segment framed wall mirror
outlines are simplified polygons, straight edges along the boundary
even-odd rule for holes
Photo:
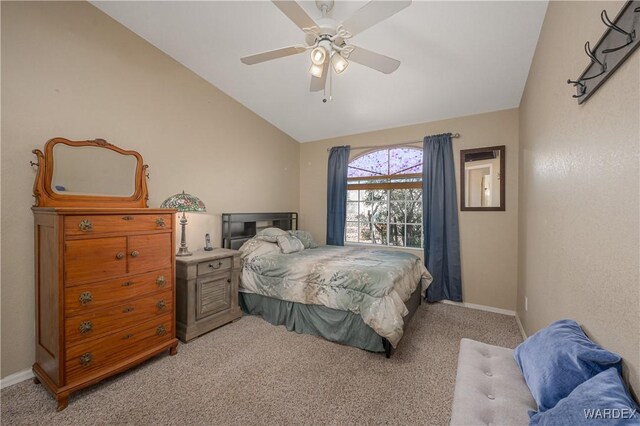
[[[460,205],[462,211],[505,211],[505,145],[499,146],[460,150]]]
[[[39,160],[34,165],[39,166],[34,187],[35,207],[146,207],[148,198],[145,175],[146,167],[139,153],[121,149],[101,139],[82,141],[72,141],[62,138],[56,138],[48,141],[43,152],[37,149],[33,151]]]

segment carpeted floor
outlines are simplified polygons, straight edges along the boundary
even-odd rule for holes
[[[449,419],[460,338],[466,337],[496,345],[515,347],[521,340],[515,319],[508,316],[441,304],[423,304],[419,308],[396,352],[391,358],[340,345],[309,335],[300,335],[269,324],[259,317],[246,316],[237,322],[227,325],[179,347],[178,356],[162,355],[131,370],[71,396],[68,408],[58,414],[54,399],[40,386],[29,380],[1,390],[1,422],[8,425],[161,424],[253,425],[282,424],[413,424],[446,425]]]

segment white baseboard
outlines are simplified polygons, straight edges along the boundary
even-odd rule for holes
[[[523,340],[525,340],[527,339],[527,335],[526,333],[519,317],[516,312],[516,314],[515,316],[518,327],[523,338]]]
[[[2,389],[32,378],[34,377],[33,373],[31,369],[26,369],[7,376],[0,380],[0,389]]]
[[[517,316],[515,311],[492,307],[488,306],[469,303],[463,302],[457,302],[446,300],[440,302],[442,303],[449,304],[468,308],[473,309],[495,313],[512,316]]]

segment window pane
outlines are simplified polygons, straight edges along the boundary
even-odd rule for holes
[[[389,166],[388,161],[388,149],[377,150],[363,155],[351,161],[348,168],[348,177],[355,177],[379,175],[387,175]]]
[[[421,148],[395,148],[390,150],[389,157],[390,155],[390,165],[389,163],[390,174],[400,173],[405,174],[409,171],[407,169],[414,170],[410,173],[422,173],[422,167],[423,153]]]
[[[345,235],[345,240],[349,242],[357,242],[358,240],[358,223],[356,222],[347,222],[346,224]]]
[[[405,226],[403,225],[391,224],[389,232],[389,245],[398,246],[404,246],[404,230]]]
[[[358,201],[358,190],[348,190],[347,193],[347,201]]]
[[[406,246],[409,247],[419,248],[422,247],[422,226],[418,225],[407,225],[406,234],[407,235],[406,242]]]
[[[349,221],[357,221],[358,219],[358,203],[356,202],[352,202],[348,201],[347,204],[346,220]]]
[[[375,223],[374,226],[374,236],[376,240],[374,243],[387,245],[387,226],[386,222],[384,223]]]
[[[373,232],[373,228],[371,223],[360,222],[358,231],[359,237],[359,242],[366,243],[371,243],[372,241]]]
[[[385,200],[377,202],[360,202],[360,210],[359,214],[360,220],[368,222],[387,222],[387,204]]]
[[[378,201],[385,200],[386,198],[386,191],[384,190],[361,190],[360,193],[360,201]]]
[[[418,189],[412,188],[413,189],[408,189],[406,190],[408,195],[406,199],[408,200],[421,201],[422,199],[422,189]]]
[[[406,203],[402,201],[399,202],[395,201],[389,203],[390,211],[389,223],[405,223]]]
[[[405,200],[408,198],[410,189],[393,189],[391,190],[390,191],[390,199],[393,200]]]
[[[404,174],[411,174],[422,173],[423,169],[423,168],[422,164],[421,164],[403,171]]]
[[[406,211],[406,223],[414,223],[418,224],[422,223],[422,202],[409,202],[405,205],[407,206]]]

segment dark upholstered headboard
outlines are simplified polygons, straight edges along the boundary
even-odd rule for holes
[[[246,241],[256,235],[260,230],[270,227],[276,227],[285,230],[298,230],[298,214],[295,212],[286,212],[282,213],[222,213],[222,248],[238,249]]]

